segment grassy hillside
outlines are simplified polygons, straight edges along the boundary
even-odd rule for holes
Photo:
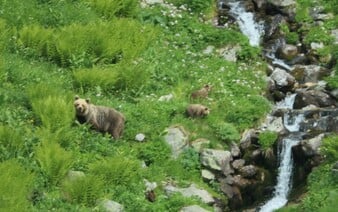
[[[97,199],[107,198],[121,203],[127,211],[175,211],[184,206],[196,203],[206,208],[211,208],[196,199],[174,195],[167,199],[160,182],[175,181],[182,186],[193,182],[219,196],[218,187],[206,184],[201,180],[198,153],[189,148],[176,160],[171,159],[170,149],[163,140],[163,131],[170,125],[181,125],[189,132],[191,141],[202,137],[211,141],[210,147],[226,149],[231,141],[237,142],[244,129],[256,126],[270,108],[270,104],[262,95],[265,91],[265,63],[261,57],[259,48],[250,47],[247,39],[235,28],[214,28],[211,23],[215,12],[212,1],[171,0],[171,6],[155,5],[141,8],[137,0],[0,0],[0,179],[0,211],[87,211],[98,210]],[[90,99],[95,104],[113,107],[125,114],[127,121],[124,136],[116,141],[75,123],[73,103],[75,94]],[[194,120],[184,117],[185,108],[190,102],[189,95],[193,91],[208,83],[214,86],[209,99],[201,102],[211,108],[211,113],[207,118]],[[230,45],[241,46],[237,62],[226,61],[215,51],[208,54],[202,52],[208,47],[221,48]],[[156,189],[157,201],[152,203],[143,198],[145,187],[143,178],[161,185]],[[69,170],[83,171],[86,176],[73,183],[65,178]],[[174,98],[168,102],[159,102],[158,97],[173,93]],[[137,133],[146,134],[146,142],[141,143],[134,140]],[[142,161],[147,163],[148,168],[141,168]]]

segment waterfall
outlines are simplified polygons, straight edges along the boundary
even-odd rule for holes
[[[297,94],[289,94],[281,101],[276,103],[276,108],[279,109],[293,109],[293,105],[295,100],[295,98]]]
[[[293,166],[292,154],[292,150],[291,152],[293,146],[298,144],[299,140],[298,139],[290,138],[285,138],[282,142],[282,150],[279,155],[280,161],[278,172],[277,185],[275,186],[274,197],[268,201],[265,205],[260,208],[260,212],[271,212],[284,206],[287,202],[287,197],[291,187],[291,178]]]
[[[291,179],[293,167],[292,152],[292,147],[299,143],[299,139],[291,136],[282,139],[281,151],[278,153],[279,163],[277,182],[277,184],[274,189],[274,196],[260,208],[260,212],[270,212],[284,206],[287,202],[288,194],[291,188]],[[230,11],[236,20],[243,34],[248,37],[252,46],[258,46],[260,43],[260,38],[263,33],[263,26],[255,22],[253,13],[247,12],[239,2],[232,2],[227,4],[231,7]],[[295,114],[290,112],[284,114],[284,127],[290,132],[299,132],[300,124],[304,119],[304,114]],[[296,94],[289,94],[284,100],[276,104],[276,109],[285,109],[292,110]],[[291,67],[279,59],[275,57],[274,52],[266,55],[266,57],[272,59],[272,63],[290,71]]]
[[[246,12],[244,8],[241,6],[239,2],[230,2],[232,3],[228,3],[231,9],[230,8],[230,13],[233,15],[237,22],[243,34],[246,35],[249,39],[250,45],[254,46],[258,46],[260,43],[260,38],[264,31],[264,29],[263,25],[255,22],[254,19],[254,14],[250,12]]]

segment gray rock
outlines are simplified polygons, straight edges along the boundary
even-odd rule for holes
[[[100,207],[103,211],[108,212],[123,212],[124,210],[124,209],[123,205],[120,204],[111,200],[108,200],[107,199],[103,200],[100,204]]]
[[[141,133],[139,133],[135,136],[135,140],[140,142],[144,141],[145,137],[145,135]]]
[[[290,74],[285,71],[285,70],[278,68],[276,68],[271,75],[270,78],[274,80],[277,86],[278,85],[280,87],[292,87],[295,82],[295,78]]]
[[[241,169],[244,165],[245,164],[245,160],[243,159],[237,159],[239,160],[234,160],[232,163],[232,167],[237,170]]]
[[[230,162],[232,159],[231,153],[228,151],[220,150],[208,149],[204,149],[201,154],[201,163],[205,166],[211,169],[221,171],[223,166],[230,166]]]
[[[190,187],[186,188],[178,188],[171,185],[166,185],[164,189],[167,195],[169,195],[169,196],[176,192],[178,192],[182,194],[183,196],[187,197],[191,197],[196,196],[194,197],[199,197],[203,203],[209,204],[213,204],[215,201],[211,194],[210,194],[205,190],[198,188],[195,184],[191,184]]]
[[[166,134],[164,135],[164,139],[172,149],[172,157],[176,159],[179,155],[188,145],[188,135],[182,126],[175,126],[166,129]]]
[[[202,178],[208,180],[213,180],[215,179],[215,175],[210,171],[206,169],[202,169],[201,172]]]
[[[246,178],[250,178],[254,177],[257,173],[258,169],[253,165],[249,165],[242,167],[239,171],[242,176]]]
[[[180,212],[209,212],[209,211],[197,205],[190,205],[192,206],[187,206],[180,209]]]

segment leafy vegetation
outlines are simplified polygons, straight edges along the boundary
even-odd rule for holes
[[[267,149],[272,147],[272,146],[278,138],[278,134],[276,132],[268,131],[264,131],[259,134],[258,141],[260,145],[263,149],[263,150],[267,150]]]
[[[163,132],[168,126],[179,125],[189,131],[189,139],[206,138],[219,148],[226,149],[229,142],[238,142],[243,130],[257,125],[270,109],[270,102],[261,96],[265,89],[265,63],[260,56],[260,48],[250,46],[247,38],[234,28],[215,28],[211,23],[215,1],[170,0],[168,5],[157,4],[140,8],[138,0],[26,0],[0,1],[0,178],[0,211],[96,211],[98,200],[105,198],[112,199],[125,206],[126,211],[174,211],[191,204],[197,204],[207,209],[213,210],[196,198],[188,198],[178,194],[167,197],[163,190],[162,182],[174,181],[184,187],[193,182],[217,195],[217,185],[211,186],[202,181],[200,173],[199,153],[189,147],[176,159],[171,158],[171,149],[163,140]],[[94,104],[110,106],[124,113],[127,120],[123,138],[113,142],[109,137],[93,131],[86,125],[79,125],[74,120],[73,98],[75,94],[91,99]],[[200,101],[212,109],[210,115],[203,119],[189,119],[183,113],[190,102],[189,93],[208,83],[214,86],[209,98]],[[226,61],[216,50],[233,45],[240,47],[236,62]],[[159,185],[155,190],[158,199],[152,203],[144,198],[144,178]],[[308,41],[331,42],[328,37],[320,37],[327,31],[323,30],[307,36]],[[327,157],[335,160],[335,142],[328,140]],[[84,176],[71,181],[66,176],[70,170],[82,171]],[[173,99],[167,102],[158,101],[159,97],[172,93]],[[146,134],[145,142],[134,141],[137,133]],[[305,10],[298,15],[300,21],[310,21]],[[328,202],[337,196],[332,191],[327,197]],[[204,53],[209,46],[215,48],[211,53]],[[338,86],[332,77],[329,86]],[[332,28],[336,22],[330,22],[325,27]],[[225,202],[224,197],[218,197]]]

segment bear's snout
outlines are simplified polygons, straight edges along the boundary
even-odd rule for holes
[[[85,112],[85,107],[83,105],[79,104],[75,104],[75,108],[77,113],[81,114]]]

